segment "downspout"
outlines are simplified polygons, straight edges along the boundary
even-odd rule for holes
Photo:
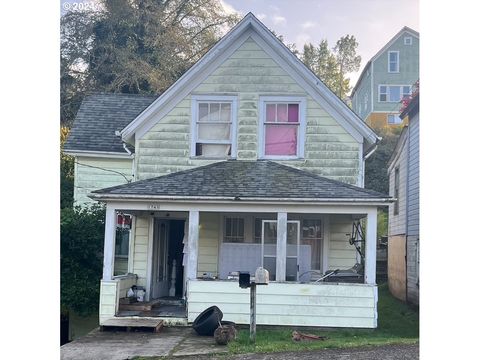
[[[135,154],[130,151],[127,146],[127,142],[126,144],[122,139],[122,144],[124,149],[131,158],[132,159],[131,174],[131,178],[132,180],[128,182],[130,182],[135,179],[134,173],[135,167]],[[117,136],[121,137],[120,131],[116,131],[115,134]]]

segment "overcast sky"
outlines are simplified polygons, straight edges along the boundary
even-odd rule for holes
[[[323,39],[327,39],[331,48],[339,38],[347,34],[351,34],[355,36],[359,44],[357,51],[362,57],[361,69],[355,74],[350,74],[351,86],[355,85],[361,71],[370,58],[388,42],[403,26],[408,26],[419,32],[419,17],[418,0],[273,0],[223,0],[225,7],[235,10],[243,15],[250,11],[256,15],[265,25],[278,34],[282,34],[288,43],[295,43],[301,51],[305,42],[311,42],[316,45]]]
[[[252,12],[269,28],[285,38],[288,43],[295,43],[300,51],[306,42],[317,44],[323,39],[327,39],[330,47],[334,46],[337,40],[342,36],[350,34],[355,36],[359,44],[357,52],[362,56],[362,62],[359,71],[353,74],[349,74],[351,86],[354,86],[363,68],[370,58],[388,42],[404,25],[419,31],[419,17],[418,0],[276,0],[220,0],[228,11],[234,11],[242,15]],[[62,14],[65,9],[65,3],[91,3],[95,0],[61,0]]]

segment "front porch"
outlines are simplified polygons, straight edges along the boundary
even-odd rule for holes
[[[376,246],[377,207],[392,200],[382,194],[315,175],[311,173],[269,161],[232,161],[215,162],[209,165],[93,192],[91,198],[106,202],[104,267],[101,288],[100,323],[119,314],[119,300],[132,285],[144,287],[146,301],[168,296],[182,298],[186,304],[186,316],[179,320],[192,322],[201,311],[212,305],[218,305],[227,319],[241,324],[248,323],[248,291],[240,289],[235,279],[237,271],[249,271],[252,275],[259,266],[270,272],[270,285],[259,288],[257,316],[259,325],[297,325],[375,328],[377,323]],[[330,277],[330,283],[319,279],[333,270],[348,271],[351,284],[338,274]],[[119,215],[122,224],[131,224],[128,236],[123,232],[121,245],[117,244]],[[122,221],[128,213],[130,221]]]
[[[376,327],[376,315],[377,289],[375,284],[376,206],[321,205],[313,204],[282,205],[282,212],[278,212],[279,206],[270,204],[198,204],[171,202],[124,202],[108,202],[106,224],[114,225],[111,232],[106,232],[105,244],[104,277],[101,283],[100,324],[113,317],[155,317],[163,319],[167,324],[184,325],[193,322],[200,312],[212,305],[217,305],[224,313],[224,319],[246,325],[249,321],[249,290],[240,289],[234,275],[235,271],[249,271],[253,274],[258,266],[266,267],[271,275],[270,285],[258,288],[257,321],[258,325],[297,325],[330,327]],[[160,298],[168,295],[169,290],[175,289],[176,305],[167,309],[160,306],[156,308],[124,311],[119,300],[125,297],[128,290],[133,285],[145,287],[145,302],[161,303]],[[128,214],[132,217],[127,256],[115,256],[115,249],[119,250],[117,226],[118,214]],[[337,276],[333,282],[316,281],[323,275],[337,269],[346,270],[363,263],[363,269],[355,283],[345,282]],[[361,246],[364,259],[349,241],[352,236],[352,223],[362,221],[366,230],[365,242]],[[180,239],[181,247],[175,246],[176,252],[169,251],[173,244],[171,239]],[[120,265],[126,261],[127,267]],[[119,275],[119,270],[127,273]],[[199,210],[191,210],[195,206]]]

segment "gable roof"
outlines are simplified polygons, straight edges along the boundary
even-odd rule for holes
[[[350,97],[354,97],[353,96],[365,74],[367,70],[370,66],[373,61],[374,61],[396,41],[397,41],[399,37],[403,35],[406,32],[416,37],[417,38],[419,38],[419,32],[416,31],[407,26],[404,26],[401,30],[388,41],[367,63],[363,69],[357,81],[357,82],[352,90]]]
[[[391,199],[388,195],[325,178],[308,172],[274,162],[261,160],[253,161],[229,160],[153,178],[94,191],[89,196],[95,200],[108,199],[149,199],[216,200],[299,201],[336,201],[341,202],[370,201],[383,202]]]
[[[78,111],[64,148],[65,153],[88,152],[99,152],[127,154],[124,148],[120,137],[114,133],[121,130],[149,105],[153,102],[158,95],[143,95],[110,93],[112,94],[104,94],[96,93],[85,97]]]
[[[156,121],[168,113],[181,100],[186,96],[219,66],[225,60],[249,37],[255,41],[293,78],[332,116],[351,134],[359,141],[363,138],[370,144],[376,143],[380,139],[371,128],[366,124],[307,67],[262,23],[251,13],[249,13],[222,38],[195,64],[178,80],[136,118],[121,131],[122,139],[131,143],[134,136],[140,137],[155,125]]]

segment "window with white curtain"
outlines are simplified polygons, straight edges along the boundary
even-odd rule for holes
[[[208,98],[203,96],[192,97],[192,112],[193,116],[192,123],[192,140],[191,151],[192,155],[196,157],[217,158],[224,158],[235,157],[236,107],[236,97],[231,97],[221,96]]]

